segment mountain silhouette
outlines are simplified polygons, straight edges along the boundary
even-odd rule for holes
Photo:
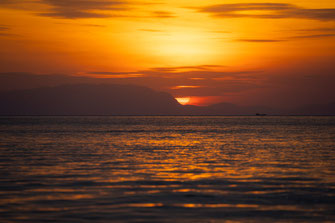
[[[335,115],[335,103],[324,105],[312,105],[303,107],[285,112],[266,107],[258,106],[241,106],[229,103],[222,103],[206,106],[182,105],[177,102],[174,97],[167,93],[155,91],[150,88],[132,85],[100,84],[78,84],[74,85],[67,85],[21,90],[4,91],[0,92],[0,115],[254,115],[258,113],[262,114],[277,115]]]
[[[0,103],[1,107],[0,112],[1,115],[165,115],[175,113],[181,105],[168,93],[154,91],[149,88],[129,85],[92,85],[85,84],[81,85],[70,85],[54,87],[32,89],[6,92],[0,93]]]

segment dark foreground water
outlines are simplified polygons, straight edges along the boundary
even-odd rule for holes
[[[175,222],[335,222],[335,117],[0,117],[0,222]]]

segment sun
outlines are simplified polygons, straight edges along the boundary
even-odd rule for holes
[[[214,44],[214,41],[210,38],[206,32],[197,30],[181,30],[177,29],[172,31],[167,31],[165,35],[156,36],[152,41],[153,52],[164,60],[168,61],[175,64],[192,64],[196,63],[205,64],[210,63],[213,59],[213,52],[216,52]]]
[[[178,97],[180,98],[175,98],[180,104],[185,105],[189,103],[190,101],[190,97]]]

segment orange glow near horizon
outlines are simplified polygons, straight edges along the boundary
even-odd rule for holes
[[[214,104],[222,102],[225,99],[221,97],[209,96],[201,97],[195,96],[191,96],[193,97],[177,97],[175,98],[180,104],[185,105],[205,106],[207,106],[211,104]]]
[[[265,0],[254,1],[250,0],[228,0],[223,2],[219,0],[200,1],[172,0],[157,3],[147,0],[140,2],[134,0],[124,1],[117,1],[118,8],[113,0],[95,1],[87,0],[85,4],[80,1],[64,1],[61,5],[57,1],[37,0],[33,1],[23,0],[21,1],[0,1],[0,73],[62,74],[80,78],[109,79],[109,83],[138,85],[165,91],[178,98],[190,98],[187,104],[212,104],[211,98],[229,97],[233,103],[265,104],[270,103],[277,105],[280,101],[283,106],[295,105],[297,101],[310,104],[330,101],[334,98],[333,89],[330,85],[335,79],[333,62],[335,58],[335,0],[308,0],[276,1],[272,4]]]
[[[199,88],[202,86],[175,86],[173,87],[170,88],[174,90],[179,89],[192,88]]]

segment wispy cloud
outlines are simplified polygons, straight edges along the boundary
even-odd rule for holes
[[[82,24],[82,26],[93,27],[99,28],[103,28],[108,27],[106,25],[92,24]]]
[[[239,42],[256,43],[273,43],[280,42],[297,40],[302,39],[317,39],[324,38],[335,37],[335,33],[326,33],[322,34],[316,34],[304,35],[300,35],[288,37],[284,39],[236,39],[235,41]]]
[[[261,73],[263,71],[257,70],[229,71],[225,70],[228,67],[217,65],[202,65],[198,66],[191,66],[169,67],[161,67],[151,68],[146,70],[142,70],[130,72],[106,72],[102,71],[89,72],[84,75],[95,77],[99,76],[100,77],[104,76],[106,78],[135,78],[133,77],[142,78],[160,78],[158,79],[167,78],[171,78],[187,80],[198,81],[214,79],[219,79],[223,80],[228,77],[229,80],[244,80],[254,78],[255,74]],[[179,85],[182,86],[188,86],[186,85]],[[189,86],[194,86],[193,84]]]
[[[2,32],[0,32],[0,36],[13,36],[13,34]]]
[[[8,31],[10,31],[10,27],[9,26],[1,25],[0,26],[0,36],[6,37],[9,36],[18,36],[14,34],[13,34]]]
[[[323,27],[321,28],[304,29],[300,29],[295,31],[302,32],[309,32],[307,33],[314,32],[322,32],[327,33],[331,32],[335,33],[335,28],[329,27]]]
[[[174,72],[172,73],[178,72],[190,70],[191,71],[200,71],[198,70],[209,71],[215,69],[215,70],[219,69],[226,68],[226,66],[220,65],[200,65],[196,66],[186,66],[168,67],[159,67],[151,68],[150,70],[154,71],[163,72]]]
[[[315,35],[309,35],[295,36],[290,38],[293,39],[312,39],[321,38],[330,37],[334,37],[335,35],[335,34],[317,34]]]
[[[286,40],[272,39],[237,39],[236,41],[240,42],[244,42],[259,43],[266,43],[281,42]]]
[[[263,71],[257,70],[250,70],[230,71],[228,70],[233,68],[217,65],[202,65],[198,66],[163,67],[152,68],[133,72],[91,72],[86,74],[86,76],[110,79],[118,81],[124,80],[131,83],[148,85],[152,86],[156,86],[169,92],[188,95],[220,95],[224,92],[237,92],[252,88],[259,87],[259,82],[264,78]]]
[[[72,22],[55,22],[55,24],[66,25],[73,25],[85,27],[100,28],[104,28],[108,27],[106,25],[96,24],[92,24],[88,23],[84,24],[80,23],[76,23],[71,21]]]
[[[36,14],[40,16],[64,19],[74,19],[97,18],[106,18],[117,17],[121,18],[125,17],[127,18],[131,17],[150,18],[171,18],[175,17],[174,13],[167,11],[155,11],[145,12],[147,15],[134,16],[133,13],[139,6],[148,5],[155,5],[160,3],[153,3],[129,0],[0,0],[0,7],[19,8],[32,11]],[[41,4],[48,7],[48,11],[36,12],[35,7],[32,7],[37,4]],[[30,7],[25,6],[30,4]]]
[[[178,85],[180,86],[175,86],[171,87],[171,89],[176,90],[183,89],[185,89],[190,88],[188,89],[192,88],[194,89],[195,88],[200,88],[203,86],[198,86],[184,85]]]
[[[309,9],[300,7],[292,4],[282,3],[239,3],[237,4],[222,4],[206,6],[201,8],[195,9],[199,12],[208,13],[216,17],[225,18],[253,18],[274,19],[295,18],[317,20],[326,21],[335,20],[335,8],[323,8]],[[247,13],[251,11],[258,12],[260,13]]]
[[[163,18],[172,18],[176,17],[172,12],[164,11],[156,11],[152,12],[152,17]]]
[[[70,19],[91,18],[121,17],[120,12],[127,10],[133,5],[129,2],[121,0],[0,0],[0,6],[4,7],[15,8],[32,11],[36,13],[37,15],[56,18]],[[48,11],[42,12],[37,12],[35,5],[45,5],[49,7]]]
[[[8,26],[0,25],[0,32],[9,30],[10,28]]]
[[[79,73],[73,76],[61,75],[52,75],[4,74],[0,74],[0,88],[7,89],[16,88],[15,85],[26,87],[30,87],[53,86],[62,84],[81,83],[102,83],[125,84],[131,84],[151,87],[155,89],[168,92],[174,95],[199,96],[219,96],[224,95],[230,92],[243,92],[249,89],[259,88],[264,78],[267,78],[262,71],[250,70],[228,71],[235,68],[213,65],[203,65],[199,66],[171,67],[165,67],[153,68],[131,72],[97,72]],[[28,80],[22,83],[22,79]],[[16,83],[10,88],[10,84]]]
[[[48,4],[51,8],[51,12],[41,13],[39,15],[51,17],[55,17],[71,19],[82,18],[101,18],[119,16],[121,15],[113,15],[109,13],[112,11],[117,11],[124,10],[127,4],[125,2],[116,0],[41,0],[41,3]]]
[[[12,4],[16,4],[22,2],[22,0],[1,0],[0,3],[1,4],[3,5],[8,4],[8,5]]]
[[[143,76],[145,75],[139,72],[91,72],[87,74],[89,75],[87,76],[92,76],[96,78],[112,78],[116,79],[133,78],[138,78]]]

